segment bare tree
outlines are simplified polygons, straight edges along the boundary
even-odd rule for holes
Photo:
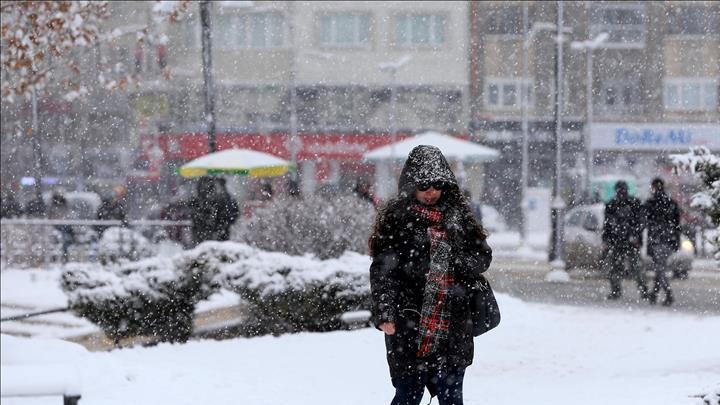
[[[172,22],[178,21],[188,7],[189,1],[163,2],[158,1],[153,8],[154,24],[107,32],[103,23],[110,17],[108,1],[18,1],[3,3],[0,8],[1,14],[2,49],[0,63],[3,72],[1,85],[3,101],[13,101],[18,97],[30,98],[33,88],[37,91],[45,88],[50,78],[63,89],[67,90],[66,99],[71,99],[88,93],[88,78],[81,75],[81,68],[78,63],[78,55],[91,50],[99,43],[111,41],[122,35],[134,34],[139,42],[158,40],[159,35],[151,28],[164,20]],[[93,81],[108,89],[123,88],[134,79],[129,74],[113,79],[109,72],[99,71]]]

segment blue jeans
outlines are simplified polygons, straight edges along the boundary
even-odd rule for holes
[[[446,371],[436,371],[428,373],[413,374],[392,379],[393,386],[396,388],[395,396],[390,405],[416,405],[420,404],[426,386],[432,387],[438,397],[439,405],[463,405],[463,396],[462,391],[465,368]]]

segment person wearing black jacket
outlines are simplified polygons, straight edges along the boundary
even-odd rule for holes
[[[653,263],[653,269],[655,274],[653,288],[649,295],[650,304],[655,304],[659,291],[664,290],[666,295],[663,304],[670,306],[674,300],[670,286],[666,275],[668,258],[679,248],[680,240],[680,210],[678,204],[665,193],[663,179],[655,178],[651,183],[651,195],[644,204],[644,209],[647,216],[647,252]]]
[[[236,202],[232,198],[226,188],[224,179],[218,180],[211,177],[203,177],[198,180],[197,187],[197,195],[190,200],[189,204],[191,212],[193,241],[196,245],[208,240],[225,241],[229,239],[230,231],[230,226],[236,221],[239,214],[239,208]]]
[[[618,181],[615,186],[616,194],[612,200],[608,202],[605,208],[604,223],[602,236],[603,246],[609,266],[610,294],[606,297],[611,300],[618,299],[622,294],[622,279],[625,272],[625,262],[629,262],[631,274],[635,277],[642,299],[648,299],[647,288],[643,274],[639,267],[639,250],[642,244],[642,233],[645,225],[642,204],[638,199],[629,195],[627,182]]]
[[[392,405],[415,405],[420,403],[425,388],[438,397],[441,405],[462,405],[462,389],[465,370],[473,361],[473,327],[470,310],[470,296],[492,259],[492,252],[486,241],[487,234],[475,219],[444,156],[437,147],[422,145],[412,150],[400,175],[397,195],[380,210],[369,243],[373,260],[370,269],[372,308],[372,321],[376,328],[384,332],[387,357],[392,383],[396,390]]]

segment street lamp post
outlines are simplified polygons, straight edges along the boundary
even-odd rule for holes
[[[391,139],[391,157],[390,166],[393,177],[395,174],[396,163],[395,144],[397,141],[397,112],[396,108],[397,102],[397,80],[396,76],[399,69],[406,65],[413,58],[409,55],[405,55],[397,61],[380,63],[378,67],[380,71],[389,73],[390,77],[390,113],[389,126],[388,128]]]
[[[42,187],[41,183],[42,179],[42,149],[41,142],[39,138],[38,112],[37,99],[37,93],[36,86],[32,84],[31,91],[31,108],[32,116],[31,125],[32,145],[34,157],[34,178],[35,182],[34,187],[36,197],[39,201],[42,195]]]
[[[593,152],[591,140],[591,128],[593,120],[593,51],[608,39],[609,35],[604,32],[598,34],[595,38],[584,41],[573,41],[571,44],[571,49],[576,50],[584,50],[586,54],[586,119],[584,131],[584,138],[586,149],[586,175],[584,181],[584,189],[588,198],[591,198],[591,181],[593,169]]]
[[[520,86],[521,106],[522,146],[521,185],[521,208],[522,222],[520,227],[521,245],[527,246],[527,237],[526,230],[527,222],[526,197],[528,185],[529,159],[529,133],[528,114],[529,92],[528,54],[530,45],[534,39],[535,35],[542,30],[555,30],[555,24],[543,22],[537,22],[533,24],[529,31],[527,29],[529,17],[528,2],[524,2],[523,15],[523,29],[525,36],[523,43],[523,55],[522,59],[523,81]]]
[[[552,237],[551,239],[553,243],[551,259],[553,266],[557,272],[565,273],[564,268],[562,249],[563,231],[562,227],[563,213],[565,207],[565,203],[562,197],[562,136],[563,90],[563,1],[557,1],[557,17],[556,30],[557,28],[555,71],[556,75],[555,86],[555,146],[556,150],[555,163],[555,170],[554,195],[551,207],[551,217],[553,221]]]
[[[217,150],[216,139],[215,107],[213,75],[212,70],[212,38],[211,34],[210,1],[205,0],[199,3],[202,34],[201,38],[202,50],[202,67],[204,82],[205,116],[205,122],[207,126],[208,134],[208,152],[212,153]]]
[[[288,139],[290,155],[290,161],[295,169],[291,174],[293,180],[297,180],[297,156],[300,148],[298,135],[297,122],[297,113],[296,66],[296,55],[293,18],[293,13],[285,11],[285,19],[287,23],[289,40],[289,50],[290,54],[289,61],[290,65],[289,74],[289,81],[288,85],[290,94],[289,95],[290,112],[289,123],[289,139]],[[288,2],[288,7],[292,7],[292,2]]]

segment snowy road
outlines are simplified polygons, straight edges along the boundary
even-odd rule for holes
[[[487,275],[494,288],[500,291],[527,301],[547,303],[564,304],[613,308],[652,309],[658,311],[676,311],[694,314],[720,315],[720,270],[704,269],[694,269],[687,280],[670,280],[675,296],[676,301],[670,309],[659,305],[652,307],[645,302],[639,301],[639,294],[634,281],[626,279],[623,283],[623,297],[615,302],[606,301],[605,298],[609,291],[609,283],[606,279],[580,271],[570,271],[571,281],[567,283],[551,283],[544,280],[549,270],[547,263],[537,264],[506,259],[495,260]],[[652,278],[648,272],[647,285],[652,286]]]

